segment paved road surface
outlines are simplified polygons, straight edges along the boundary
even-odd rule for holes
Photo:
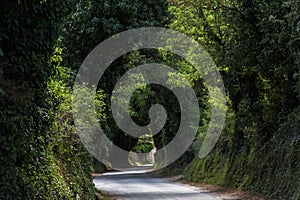
[[[142,170],[134,170],[126,172],[117,172],[107,173],[100,176],[94,178],[94,183],[97,189],[105,191],[109,193],[114,198],[120,200],[181,200],[220,200],[220,198],[216,197],[211,194],[202,191],[194,187],[189,186],[178,183],[170,182],[163,179],[158,178],[154,178],[149,175]]]

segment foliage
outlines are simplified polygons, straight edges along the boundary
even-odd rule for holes
[[[298,92],[299,82],[299,23],[299,1],[293,1],[225,1],[221,0],[211,1],[203,1],[193,0],[187,1],[173,0],[170,10],[174,17],[171,27],[176,30],[183,32],[193,37],[205,46],[219,66],[227,90],[229,111],[225,128],[217,146],[211,154],[203,160],[195,159],[186,170],[186,178],[190,180],[208,182],[244,188],[282,199],[299,198],[299,178],[299,152],[296,148],[299,136],[298,121],[299,103]],[[279,188],[277,182],[281,183]]]
[[[92,48],[100,42],[115,33],[135,27],[148,26],[159,26],[165,20],[166,8],[166,2],[162,1],[131,2],[125,1],[88,1],[84,0],[54,1],[3,1],[1,12],[2,16],[0,34],[0,61],[1,133],[0,137],[1,169],[1,188],[0,199],[92,199],[94,194],[90,173],[92,162],[91,158],[81,144],[74,127],[71,112],[70,95],[75,73],[83,59]],[[100,120],[105,119],[107,112],[103,98],[110,99],[99,89],[95,103],[98,110],[97,115]],[[108,80],[116,74],[122,74],[124,67],[119,67],[111,76],[107,76]],[[58,44],[62,47],[54,49]],[[110,86],[110,82],[104,86]]]
[[[148,1],[106,0],[101,1],[79,0],[55,1],[10,1],[4,0],[0,9],[2,18],[0,22],[0,153],[0,199],[94,199],[94,191],[90,175],[93,160],[82,145],[76,133],[72,116],[71,91],[76,71],[89,52],[99,43],[117,33],[133,28],[148,26],[164,27],[169,23],[170,28],[184,33],[192,37],[205,47],[217,64],[224,80],[228,102],[228,113],[222,136],[212,153],[205,159],[194,159],[185,172],[185,179],[243,188],[275,198],[286,199],[299,199],[300,183],[299,121],[300,74],[299,70],[300,42],[299,36],[300,0],[269,1],[243,0],[190,0]],[[142,50],[131,52],[116,60],[104,74],[99,83],[95,100],[97,118],[108,136],[118,146],[128,151],[147,152],[152,148],[152,143],[145,144],[123,132],[115,124],[110,108],[111,93],[117,81],[129,69],[141,64],[152,62],[164,63],[179,71],[190,82],[197,94],[201,118],[197,139],[188,152],[172,167],[183,168],[196,155],[208,125],[210,106],[210,102],[206,86],[198,72],[188,63],[174,54],[164,51]],[[150,107],[157,103],[163,105],[168,114],[168,119],[163,130],[153,138],[154,146],[159,149],[170,142],[177,131],[180,120],[180,109],[177,99],[171,91],[154,84],[144,85],[132,95],[130,113],[137,124],[146,125],[149,121],[148,112]],[[178,79],[170,83],[176,87],[182,82]]]
[[[135,146],[132,150],[133,152],[138,153],[147,153],[151,152],[151,151],[154,147],[153,140],[152,142],[151,137],[140,137],[138,141]]]
[[[134,28],[153,26],[158,26],[160,27],[164,25],[167,19],[167,2],[159,0],[160,1],[148,0],[143,2],[136,0],[130,2],[126,0],[105,0],[103,1],[79,1],[73,14],[69,16],[64,25],[64,33],[62,36],[62,46],[65,50],[64,61],[66,63],[74,69],[78,69],[83,60],[94,47],[104,40],[120,32]],[[114,79],[118,75],[110,71],[110,75],[106,80],[107,82],[110,78]],[[122,72],[122,68],[119,62],[119,66],[117,72]]]
[[[64,25],[64,33],[62,34],[60,46],[64,49],[63,60],[65,66],[69,66],[76,71],[90,51],[101,42],[117,33],[134,28],[152,26],[164,26],[168,18],[167,7],[167,2],[162,0],[158,1],[140,1],[136,0],[129,2],[125,0],[120,1],[115,0],[111,1],[106,0],[104,1],[79,1],[72,15],[69,16]],[[149,57],[145,57],[138,52],[131,52],[114,61],[104,73],[98,85],[99,89],[103,90],[106,96],[105,101],[107,108],[105,112],[107,123],[101,125],[105,133],[115,144],[129,152],[135,145],[137,140],[119,129],[115,122],[110,109],[110,105],[111,93],[115,85],[121,76],[130,68],[134,67],[134,65],[144,63]],[[143,101],[147,98],[153,96],[152,92],[147,88],[139,95],[135,95],[140,100],[132,100],[136,102],[136,108],[142,108],[141,112],[147,109],[148,101],[145,106],[141,106]],[[140,118],[138,115],[135,119],[139,118],[141,122],[146,118],[144,114]],[[134,110],[132,110],[133,117],[136,115]],[[127,158],[124,158],[126,163]]]
[[[3,1],[1,11],[2,16],[0,34],[1,49],[0,66],[1,109],[0,160],[1,188],[0,199],[90,199],[94,198],[94,189],[90,173],[91,169],[91,159],[80,143],[74,129],[71,114],[70,96],[71,92],[70,84],[74,75],[60,66],[62,60],[60,49],[54,49],[61,30],[61,25],[72,8],[72,1],[59,2],[55,1]]]
[[[72,87],[75,75],[73,71],[60,65],[62,60],[61,58],[62,50],[57,47],[51,60],[54,65],[56,63],[55,72],[48,83],[48,92],[49,96],[48,100],[52,106],[51,114],[53,120],[50,129],[51,136],[50,147],[54,157],[60,169],[63,169],[60,174],[66,184],[65,186],[70,192],[71,198],[75,198],[89,199],[94,198],[94,191],[91,174],[92,170],[93,160],[81,142],[75,128],[73,118],[72,112],[74,108],[72,108],[71,101]],[[101,101],[102,96],[100,94],[95,101],[95,103],[100,111],[105,105]]]

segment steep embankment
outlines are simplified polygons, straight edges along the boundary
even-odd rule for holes
[[[0,44],[0,131],[0,198],[5,200],[30,199],[90,199],[94,198],[94,189],[90,173],[91,159],[80,143],[74,129],[70,115],[70,92],[63,82],[59,82],[59,77],[52,76],[52,72],[57,71],[54,64],[57,60],[53,56],[52,63],[48,63],[53,54],[53,47],[57,40],[62,22],[73,5],[68,1],[1,1]],[[60,75],[68,76],[60,71]]]
[[[226,125],[218,144],[208,157],[204,159],[196,159],[186,168],[185,179],[194,181],[212,183],[234,187],[239,187],[271,197],[282,199],[300,199],[300,154],[299,150],[300,142],[300,114],[299,110],[300,98],[299,63],[300,42],[299,21],[300,5],[299,0],[273,1],[263,1],[259,3],[254,1],[199,1],[195,0],[181,1],[173,0],[169,9],[173,16],[171,28],[182,32],[196,39],[210,54],[218,66],[224,82],[228,99],[228,112]],[[202,127],[206,127],[210,117],[204,116]],[[204,131],[200,129],[199,140],[203,137]],[[194,154],[197,156],[197,149]]]
[[[206,159],[195,159],[187,168],[185,174],[185,179],[190,181],[216,184],[224,186],[237,187],[257,193],[261,193],[268,197],[283,199],[296,200],[300,198],[300,161],[300,136],[299,138],[300,122],[299,109],[295,110],[289,117],[289,120],[277,131],[267,144],[259,149],[254,149],[251,151],[247,151],[245,147],[241,152],[235,154],[227,151],[232,147],[228,146],[226,147],[218,145],[212,153]]]

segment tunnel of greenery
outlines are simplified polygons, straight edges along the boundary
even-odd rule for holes
[[[200,110],[200,120],[197,135],[194,142],[185,154],[176,162],[168,168],[184,174],[186,180],[239,188],[262,194],[271,198],[296,200],[300,198],[300,71],[300,0],[170,0],[166,1],[160,0],[131,1],[125,0],[104,0],[100,1],[84,0],[51,1],[45,0],[30,1],[26,0],[3,0],[1,8],[0,37],[0,199],[95,199],[95,193],[91,173],[95,170],[104,170],[103,166],[94,160],[81,143],[76,131],[72,114],[71,100],[73,83],[78,69],[89,52],[102,41],[122,31],[140,27],[166,27],[188,35],[201,44],[211,55],[221,73],[226,88],[227,108],[226,122],[221,137],[211,153],[204,159],[197,158],[198,152],[208,127],[211,103],[206,85],[201,76],[192,65],[180,57],[166,51],[148,49],[130,52],[115,60],[104,74],[99,82],[95,99],[96,114],[106,135],[118,146],[130,152],[148,152],[155,148],[160,149],[171,141],[177,132],[180,121],[180,107],[175,95],[168,89],[154,84],[144,85],[133,94],[130,104],[130,114],[134,121],[140,126],[149,124],[148,110],[151,106],[158,103],[164,106],[168,114],[167,122],[159,134],[152,137],[134,138],[124,132],[116,125],[110,107],[111,93],[116,83],[128,70],[145,63],[163,63],[179,71],[191,84],[196,93]],[[173,85],[180,86],[180,80]],[[130,164],[127,157],[123,159]]]

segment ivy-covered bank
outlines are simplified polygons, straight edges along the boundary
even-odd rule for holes
[[[299,181],[300,173],[300,166],[299,161],[300,157],[299,142],[299,132],[300,128],[299,113],[299,107],[294,113],[290,114],[287,122],[281,125],[280,129],[276,131],[268,143],[260,149],[252,148],[250,152],[244,149],[237,153],[230,151],[233,146],[225,141],[231,142],[230,136],[224,136],[207,158],[203,159],[196,158],[186,167],[184,174],[184,178],[189,181],[214,184],[235,188],[239,188],[259,194],[262,194],[268,197],[276,199],[297,200],[300,198],[300,185]]]
[[[59,57],[53,55],[55,45],[59,36],[62,23],[73,7],[72,1],[1,1],[0,42],[0,128],[0,199],[60,199],[95,199],[95,191],[92,183],[91,172],[92,160],[79,141],[72,124],[71,116],[69,83],[73,77],[68,71],[57,67]]]

